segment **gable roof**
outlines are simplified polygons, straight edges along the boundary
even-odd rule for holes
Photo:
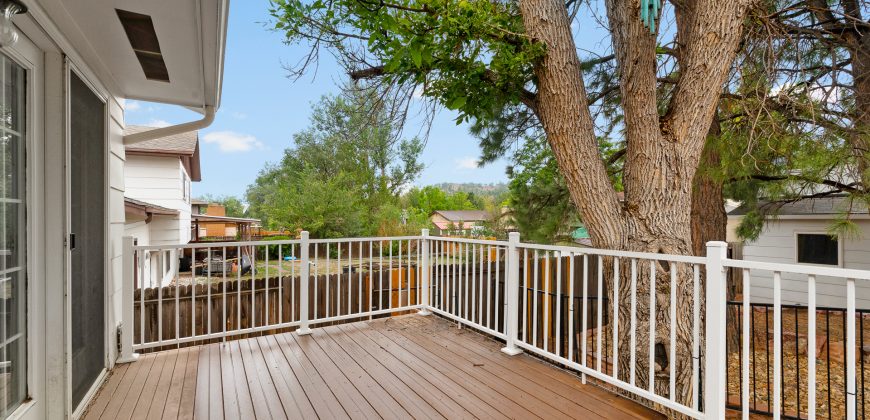
[[[434,212],[440,215],[446,219],[453,222],[461,222],[484,221],[491,219],[489,215],[486,211],[478,210],[438,210]]]
[[[132,210],[144,213],[171,215],[175,215],[179,214],[179,211],[143,201],[134,199],[129,197],[125,197],[125,209],[128,211]]]
[[[192,181],[201,181],[200,157],[199,152],[199,138],[198,131],[192,131],[179,134],[168,136],[146,141],[125,145],[125,149],[127,154],[158,156],[179,156]],[[153,127],[133,125],[128,125],[124,131],[124,136],[156,129]]]
[[[853,200],[849,197],[845,195],[830,195],[832,196],[813,198],[806,198],[794,201],[759,201],[759,207],[777,216],[835,216],[847,212],[851,214],[868,214],[869,211],[867,202],[860,200]],[[739,216],[747,214],[750,209],[744,205],[741,206],[729,212],[728,216]]]
[[[197,131],[189,132],[131,144],[126,146],[127,152],[138,152],[168,154],[174,154],[192,156],[196,151],[199,139]],[[123,132],[125,136],[132,134],[153,130],[155,127],[132,125],[128,125]]]

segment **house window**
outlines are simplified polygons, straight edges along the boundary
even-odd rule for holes
[[[190,180],[186,172],[182,169],[182,182],[183,198],[185,203],[190,203],[190,187],[191,185]]]
[[[839,246],[837,238],[826,234],[797,234],[797,262],[801,263],[831,265],[839,265]]]

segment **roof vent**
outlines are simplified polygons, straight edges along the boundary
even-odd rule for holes
[[[151,17],[147,15],[116,9],[117,14],[133,49],[148,80],[170,82],[169,77]]]

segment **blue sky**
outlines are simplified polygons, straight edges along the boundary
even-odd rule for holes
[[[304,53],[304,48],[283,45],[281,34],[268,30],[268,1],[231,1],[222,102],[215,121],[209,128],[200,131],[203,181],[193,184],[193,196],[206,194],[243,196],[247,186],[254,181],[261,168],[267,163],[279,160],[286,148],[292,145],[292,134],[307,127],[311,104],[326,94],[339,92],[339,86],[347,78],[327,53],[323,55],[316,73],[312,72],[295,82],[289,79],[283,65],[296,62]],[[445,110],[437,116],[431,129],[422,159],[426,167],[415,185],[427,185],[442,182],[506,182],[504,160],[477,169],[475,161],[479,154],[478,142],[467,132],[467,126],[456,126],[453,113]],[[199,115],[183,108],[152,103],[131,101],[127,103],[126,123],[159,126],[199,119]],[[409,137],[417,135],[423,127],[413,124],[405,128]]]

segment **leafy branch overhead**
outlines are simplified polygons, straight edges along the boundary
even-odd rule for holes
[[[533,63],[543,54],[543,48],[526,37],[516,5],[512,2],[460,1],[445,0],[384,2],[348,0],[307,2],[296,0],[275,0],[271,9],[276,28],[286,33],[288,43],[306,42],[312,50],[294,69],[299,75],[310,65],[321,47],[327,47],[339,52],[339,59],[354,80],[379,79],[378,83],[392,87],[421,86],[423,95],[459,112],[461,121],[492,116],[505,106],[522,102],[533,105],[534,95],[525,90],[531,79]]]

